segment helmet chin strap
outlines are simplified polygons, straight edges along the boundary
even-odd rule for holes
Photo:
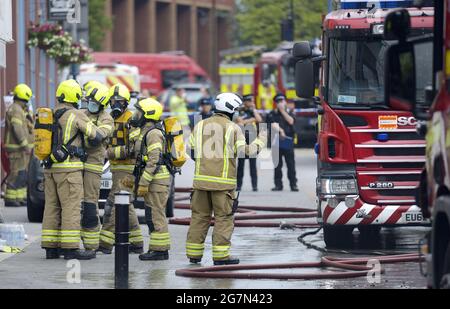
[[[231,114],[223,111],[216,111],[217,114],[221,114],[226,116],[231,120],[233,120],[234,113]]]

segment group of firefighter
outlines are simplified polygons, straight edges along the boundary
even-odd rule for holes
[[[163,159],[168,141],[162,121],[164,107],[153,98],[139,98],[132,111],[129,107],[131,95],[127,87],[119,83],[110,88],[94,80],[81,87],[76,80],[66,80],[59,85],[56,92],[57,104],[51,112],[59,133],[52,137],[51,155],[43,161],[45,185],[45,206],[42,230],[42,247],[46,252],[46,259],[57,259],[62,256],[66,259],[90,260],[96,257],[97,253],[111,254],[115,243],[115,216],[114,195],[123,190],[131,192],[129,211],[130,240],[130,253],[139,254],[139,260],[168,260],[171,242],[166,215],[166,208],[173,172]],[[214,115],[196,124],[189,140],[187,152],[195,162],[195,171],[191,201],[192,216],[186,243],[186,252],[190,262],[196,264],[201,262],[205,247],[205,241],[213,213],[215,222],[212,240],[212,254],[215,265],[238,264],[240,260],[230,255],[231,239],[234,227],[234,213],[236,202],[236,163],[238,157],[257,155],[265,146],[268,134],[263,130],[251,144],[247,144],[246,139],[241,129],[233,120],[233,116],[243,103],[238,94],[224,93],[217,96],[214,103]],[[43,129],[43,125],[39,123],[34,124],[29,112],[29,103],[33,96],[32,91],[26,84],[19,84],[13,91],[14,100],[6,113],[6,132],[5,145],[9,156],[11,171],[8,177],[4,204],[19,205],[25,202],[27,177],[26,166],[33,149],[33,130]],[[109,160],[112,174],[112,188],[106,202],[102,226],[100,219],[98,204],[103,171],[106,160]],[[144,198],[146,222],[150,233],[149,250],[145,253],[142,233],[132,201],[138,197]],[[208,148],[213,138],[217,143],[217,132],[221,146]],[[136,176],[136,169],[139,163],[142,167],[142,173]],[[79,109],[82,101],[87,108]],[[85,250],[79,249],[81,241]]]

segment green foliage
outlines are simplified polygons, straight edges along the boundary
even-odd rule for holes
[[[239,25],[239,38],[242,44],[261,45],[265,45],[270,48],[274,48],[281,40],[281,21],[289,16],[290,8],[290,0],[240,0],[238,3],[238,13],[236,17]],[[295,40],[308,40],[321,36],[321,27],[322,15],[327,14],[327,0],[294,0],[295,30]]]
[[[90,47],[96,51],[101,50],[102,46],[102,42],[104,41],[105,34],[112,26],[112,19],[107,17],[105,14],[105,0],[88,0],[89,10],[89,39]]]

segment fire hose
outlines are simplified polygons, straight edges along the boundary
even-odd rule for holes
[[[419,254],[415,253],[388,255],[382,252],[365,252],[363,253],[377,256],[375,257],[353,258],[338,258],[327,256],[316,262],[304,262],[271,264],[237,265],[205,267],[176,270],[176,276],[196,278],[223,279],[250,279],[301,280],[340,279],[353,278],[367,276],[374,268],[367,266],[372,259],[382,264],[388,264],[410,262],[421,262],[424,258]],[[305,237],[317,234],[321,229],[317,223],[280,223],[255,220],[310,218],[316,218],[318,214],[310,209],[295,207],[254,206],[246,205],[238,208],[235,223],[235,227],[275,227],[296,229],[301,228],[320,228],[304,233],[298,237],[298,241],[308,248],[327,253],[349,254],[354,252],[339,250],[332,250],[320,247],[306,241]],[[308,273],[291,273],[241,272],[253,270],[286,269],[304,269],[306,268],[315,268],[329,271],[324,271]],[[185,225],[190,225],[191,218],[175,218],[168,221],[172,224]],[[178,203],[174,208],[189,210],[191,205]],[[175,192],[186,193],[192,192],[191,188],[177,188]],[[259,214],[255,211],[278,212],[274,214]],[[175,198],[175,201],[188,201],[189,197]],[[210,225],[214,226],[213,218]],[[384,269],[380,269],[383,274]]]
[[[318,262],[307,262],[291,263],[271,264],[237,265],[208,267],[204,267],[187,269],[181,269],[176,271],[177,276],[197,278],[222,279],[266,279],[289,280],[308,280],[331,279],[343,279],[367,276],[374,269],[366,265],[370,264],[371,260],[376,261],[382,264],[388,264],[410,262],[418,262],[424,259],[417,254],[405,254],[403,255],[385,256],[377,257],[376,260],[372,258],[344,258],[324,257]],[[282,274],[284,273],[237,272],[235,271],[254,270],[279,269],[305,269],[305,268],[338,269],[334,271],[307,273],[300,273],[294,274],[290,273]],[[384,273],[383,268],[380,273]]]
[[[281,223],[264,221],[255,221],[259,220],[288,219],[295,219],[314,218],[318,215],[310,209],[294,207],[274,207],[252,206],[243,206],[238,208],[237,214],[235,217],[235,227],[272,227],[279,228]],[[173,218],[169,220],[169,224],[180,225],[190,225],[191,218]],[[320,226],[315,223],[307,223],[295,222],[288,225],[298,228],[312,228]],[[191,208],[189,204],[175,204],[175,209],[183,209],[187,210]],[[259,214],[254,211],[256,210],[275,212],[290,212],[287,214],[280,213],[274,214]],[[211,226],[214,226],[214,218],[211,221]]]

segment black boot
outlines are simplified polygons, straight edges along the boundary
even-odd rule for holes
[[[148,253],[142,254],[138,258],[142,261],[151,261],[168,260],[169,258],[169,252],[167,251],[149,251]]]
[[[291,191],[294,192],[299,192],[299,189],[297,185],[293,185],[295,186],[291,186]]]
[[[65,261],[66,260],[70,260],[74,259],[79,260],[90,260],[96,258],[96,252],[93,250],[82,251],[78,249],[65,249],[63,253]]]
[[[21,206],[20,202],[8,200],[5,200],[4,205],[6,207],[21,207]]]
[[[240,260],[237,258],[230,256],[229,258],[224,260],[220,260],[214,261],[214,265],[217,266],[232,265],[236,265],[240,263]]]
[[[131,244],[129,247],[129,253],[140,254],[142,254],[144,251],[143,247],[137,246]]]
[[[46,258],[47,260],[58,259],[60,258],[60,250],[57,248],[47,248],[46,251]]]
[[[190,258],[189,260],[191,264],[200,264],[201,262],[201,258]]]
[[[275,192],[282,191],[283,191],[283,187],[276,186],[276,187],[271,189],[271,191]]]
[[[100,252],[106,255],[111,255],[112,253],[112,249],[105,248],[100,246],[97,250],[97,252]]]

